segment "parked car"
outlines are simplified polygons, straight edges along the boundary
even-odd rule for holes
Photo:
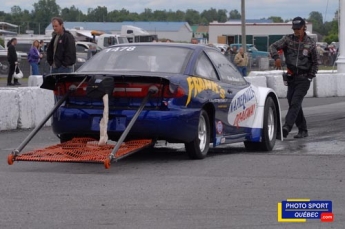
[[[42,88],[53,90],[57,101],[65,96],[70,87],[80,85],[57,110],[52,117],[52,128],[55,134],[60,137],[60,141],[64,142],[76,137],[91,137],[98,139],[100,135],[100,121],[103,116],[104,105],[101,98],[95,98],[88,93],[88,88],[99,88],[93,86],[93,83],[112,80],[114,88],[110,90],[108,134],[109,138],[116,141],[130,122],[148,93],[152,93],[126,139],[143,139],[164,140],[171,142],[184,143],[189,156],[195,159],[202,159],[207,155],[211,142],[213,147],[224,144],[239,142],[244,142],[245,147],[250,150],[261,150],[268,151],[272,150],[277,139],[281,139],[281,116],[279,101],[275,92],[271,88],[258,87],[247,82],[227,58],[214,48],[203,45],[172,43],[133,43],[113,46],[104,49],[83,65],[75,73],[61,74],[51,74],[44,77]]]
[[[269,66],[273,66],[274,65],[274,61],[271,57],[269,53],[269,52],[264,51],[260,51],[252,44],[246,44],[246,50],[249,54],[251,58],[251,61],[252,65],[257,66],[259,65],[259,58],[264,57],[269,59]],[[235,46],[236,46],[237,50],[242,46],[242,44],[236,43],[230,45],[231,48]]]
[[[101,50],[102,50],[97,44],[90,42],[77,41],[76,44],[76,51],[77,61],[74,69],[76,70],[81,66],[90,58]]]

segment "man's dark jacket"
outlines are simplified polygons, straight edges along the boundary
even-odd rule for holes
[[[51,65],[52,65],[54,61],[57,68],[58,68],[62,66],[66,67],[74,65],[76,61],[76,53],[75,40],[73,36],[69,31],[65,30],[64,31],[63,35],[60,35],[57,44],[57,46],[55,56],[54,53],[54,40],[55,42],[56,35],[53,36],[51,40],[47,49],[47,62]]]
[[[11,44],[8,47],[7,58],[9,63],[13,65],[18,61],[17,56],[17,52],[16,54],[15,46]]]
[[[302,41],[298,40],[300,39],[293,34],[284,36],[283,38],[273,43],[270,47],[270,53],[273,59],[279,58],[278,50],[283,49],[285,57],[285,62],[288,68],[293,74],[297,75],[304,74],[308,75],[309,78],[314,78],[318,70],[318,58],[315,41],[311,38],[305,33]]]

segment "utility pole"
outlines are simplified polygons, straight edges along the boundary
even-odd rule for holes
[[[345,73],[345,4],[344,0],[339,0],[339,11],[338,9],[339,17],[338,21],[339,25],[339,52],[340,54],[337,61],[336,60],[337,66],[337,72],[340,73]]]
[[[242,41],[242,46],[245,53],[246,51],[246,27],[245,10],[245,0],[241,0],[241,25]]]

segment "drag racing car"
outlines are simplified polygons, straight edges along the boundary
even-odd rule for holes
[[[259,151],[271,151],[274,147],[276,139],[282,139],[281,128],[281,115],[279,101],[275,92],[271,88],[257,87],[247,82],[228,59],[215,48],[203,45],[170,43],[132,43],[116,45],[106,48],[90,59],[74,73],[51,74],[44,77],[42,88],[53,90],[57,101],[68,93],[70,88],[74,88],[67,98],[55,112],[52,118],[52,127],[55,134],[59,137],[61,142],[65,142],[77,137],[90,137],[100,139],[100,123],[104,114],[105,104],[109,107],[108,121],[106,129],[109,139],[117,141],[136,114],[139,108],[140,112],[125,139],[142,139],[163,140],[173,143],[183,143],[190,158],[199,159],[206,157],[210,147],[215,147],[224,144],[244,142],[245,149]],[[102,82],[108,82],[108,87],[109,100],[105,103],[101,97],[89,94],[90,90],[107,86],[93,86]]]

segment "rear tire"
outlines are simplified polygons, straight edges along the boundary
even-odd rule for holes
[[[61,134],[59,135],[60,141],[60,143],[63,143],[71,140],[75,137],[73,135],[69,134]]]
[[[200,113],[198,127],[198,132],[196,137],[192,142],[186,143],[185,142],[185,147],[188,154],[189,158],[194,159],[202,159],[206,157],[209,149],[210,139],[210,123],[208,115],[206,111],[202,110]]]
[[[277,112],[275,104],[272,98],[268,96],[265,103],[264,116],[263,129],[261,142],[252,142],[248,141],[244,142],[245,148],[250,151],[256,151],[254,150],[265,151],[271,151],[274,147],[276,141],[277,131]]]

